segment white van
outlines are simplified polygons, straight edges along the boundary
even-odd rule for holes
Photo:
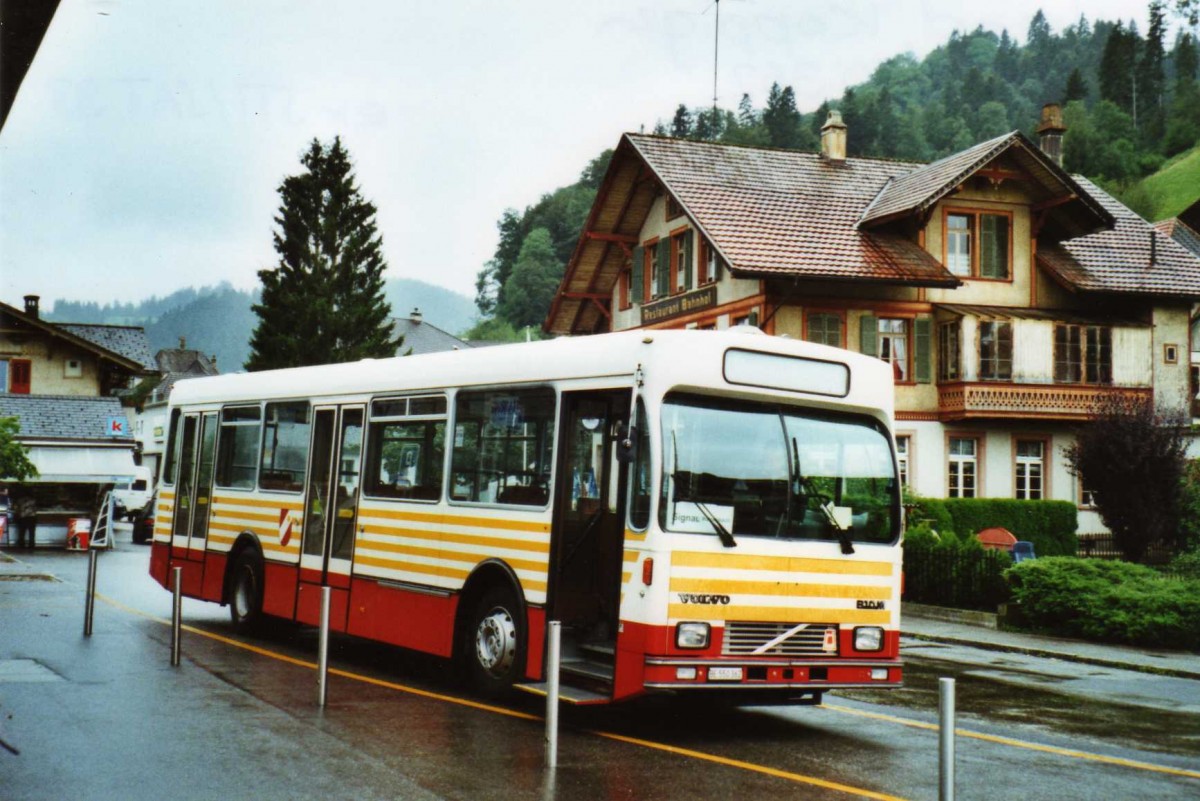
[[[125,508],[126,516],[131,519],[144,508],[151,498],[153,491],[153,478],[150,468],[145,466],[134,466],[134,478],[128,486],[119,486],[113,490],[113,498]]]

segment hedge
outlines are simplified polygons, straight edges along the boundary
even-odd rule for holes
[[[950,499],[915,498],[909,520],[914,525],[930,519],[932,527],[939,532],[950,530],[961,536],[972,536],[985,528],[1002,527],[1013,533],[1018,539],[1032,542],[1037,556],[1075,555],[1077,551],[1077,508],[1072,502],[1047,500],[1035,501],[996,498]]]
[[[1052,557],[1024,562],[1012,567],[1006,574],[1014,599],[1020,603],[1022,616],[1027,625],[1039,631],[1094,640],[1152,647],[1171,647],[1200,650],[1200,580],[1166,580],[1152,568],[1124,562],[1063,557]]]
[[[1005,570],[1013,564],[1008,552],[997,550],[985,550],[975,541],[963,541],[948,532],[935,541],[926,531],[914,530],[907,535],[903,546],[904,600],[914,602],[963,609],[995,611],[999,604],[1008,600],[1010,592],[1004,577]]]

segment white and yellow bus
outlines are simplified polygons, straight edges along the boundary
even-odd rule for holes
[[[481,692],[543,688],[546,622],[563,623],[562,697],[578,703],[605,703],[659,691],[719,695],[749,702],[816,703],[826,689],[899,686],[900,498],[892,432],[891,368],[875,358],[741,328],[728,331],[638,331],[343,364],[179,381],[172,394],[169,452],[161,476],[150,572],[164,588],[178,565],[185,595],[229,605],[235,627],[277,618],[316,624],[322,586],[332,588],[331,627],[336,631],[456,659]]]

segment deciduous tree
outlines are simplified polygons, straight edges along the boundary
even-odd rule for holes
[[[0,418],[0,479],[8,481],[23,481],[29,478],[37,476],[38,472],[33,463],[28,459],[27,448],[15,440],[20,430],[20,425],[17,417]]]

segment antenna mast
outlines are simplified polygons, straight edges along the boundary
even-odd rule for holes
[[[715,17],[714,46],[713,111],[712,126],[713,124],[714,133],[717,125],[717,105],[718,101],[717,86],[718,66],[719,44],[719,4],[720,0],[715,0]]]

